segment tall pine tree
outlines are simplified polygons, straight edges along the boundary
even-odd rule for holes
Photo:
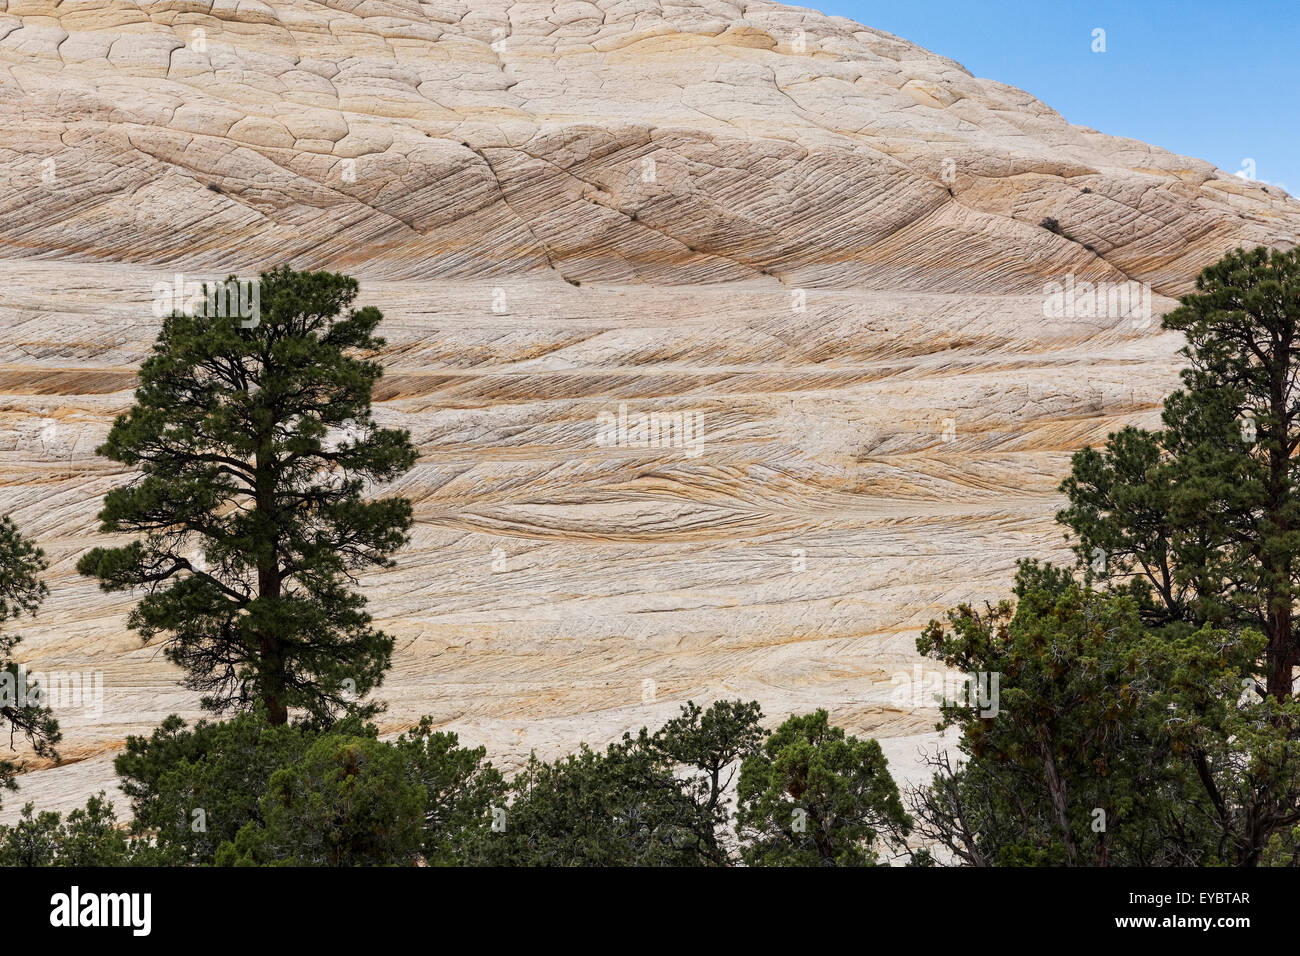
[[[24,736],[38,757],[58,758],[54,747],[61,737],[57,722],[43,699],[41,690],[24,675],[10,657],[21,639],[17,634],[0,633],[0,729],[7,725],[11,751],[15,736]],[[0,623],[34,613],[48,592],[40,574],[48,567],[43,551],[23,537],[8,516],[0,517]],[[16,789],[15,778],[22,768],[15,760],[0,758],[0,789]]]
[[[1077,551],[1093,577],[1136,594],[1150,623],[1196,627],[1205,624],[1259,629],[1267,641],[1257,684],[1260,694],[1283,702],[1291,697],[1300,648],[1295,609],[1300,577],[1300,332],[1300,250],[1270,251],[1261,247],[1250,251],[1236,250],[1199,274],[1195,289],[1164,320],[1164,327],[1184,333],[1188,366],[1182,373],[1184,387],[1166,400],[1161,432],[1129,428],[1111,436],[1103,450],[1085,449],[1074,457],[1072,474],[1062,485],[1070,504],[1057,517],[1075,533]]]
[[[374,628],[358,586],[357,572],[392,565],[391,554],[406,543],[412,520],[409,500],[393,496],[368,501],[362,496],[376,484],[393,480],[414,465],[416,453],[405,430],[376,427],[371,410],[372,388],[383,371],[373,355],[385,343],[374,334],[383,316],[375,307],[351,308],[359,287],[350,276],[280,269],[261,275],[258,320],[176,312],[165,319],[152,353],[141,368],[134,406],[117,420],[98,453],[137,470],[132,481],[107,493],[100,516],[102,532],[143,535],[130,543],[87,552],[77,567],[110,591],[141,589],[146,593],[128,619],[147,643],[162,635],[167,657],[186,671],[186,686],[204,693],[203,706],[217,712],[262,704],[271,722],[282,725],[293,707],[323,721],[341,712],[373,714],[379,705],[358,703],[380,683],[391,661],[393,638]]]

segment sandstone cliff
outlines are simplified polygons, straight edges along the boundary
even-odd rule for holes
[[[687,698],[757,697],[770,717],[826,705],[844,726],[880,737],[902,771],[930,736],[934,711],[898,706],[892,675],[912,668],[917,630],[954,601],[998,596],[1018,557],[1061,555],[1055,491],[1071,451],[1128,421],[1152,422],[1175,379],[1178,343],[1157,322],[1199,269],[1235,245],[1294,243],[1300,203],[1193,159],[1071,125],[1041,102],[888,34],[843,19],[767,2],[298,0],[0,0],[0,503],[54,558],[50,601],[23,633],[30,668],[103,672],[103,713],[62,712],[69,765],[29,774],[5,818],[25,799],[65,807],[112,780],[110,758],[124,736],[196,706],[154,648],[143,648],[122,623],[130,598],[103,595],[71,567],[94,542],[99,497],[126,475],[93,455],[155,335],[154,283],[254,271],[279,263],[350,271],[388,318],[382,418],[411,429],[423,458],[396,487],[415,500],[419,525],[397,568],[366,582],[377,618],[398,637],[397,665],[383,691],[392,730],[427,712],[510,767],[535,747],[544,757],[666,718]],[[656,413],[700,430],[653,447],[599,439],[600,424]],[[1048,288],[1150,289],[1153,319],[1080,300],[1052,310]]]

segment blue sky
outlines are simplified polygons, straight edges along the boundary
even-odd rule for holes
[[[887,4],[857,0],[804,0],[804,5],[890,32],[961,63],[969,72],[1027,90],[1074,123],[1152,143],[1175,152],[1205,159],[1232,173],[1242,169],[1244,159],[1254,159],[1256,178],[1282,186],[1300,196],[1300,0],[1087,0],[893,0]],[[1093,29],[1105,29],[1106,53],[1092,53]]]

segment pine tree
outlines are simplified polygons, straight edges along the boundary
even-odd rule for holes
[[[880,850],[902,852],[912,826],[878,741],[846,735],[843,729],[830,724],[827,711],[820,709],[810,714],[791,716],[764,741],[760,750],[743,759],[738,786],[738,829],[744,844],[743,857],[750,866],[871,866],[880,863]]]
[[[18,665],[10,659],[21,638],[15,634],[0,633],[0,728],[7,724],[10,742],[17,735],[24,736],[38,757],[57,758],[55,747],[61,737],[57,722],[40,697],[40,689],[20,674]],[[39,574],[48,567],[43,551],[22,536],[9,517],[0,517],[0,623],[34,613],[47,594],[47,589]],[[15,777],[22,767],[13,760],[0,759],[0,789],[16,789]]]
[[[1234,251],[1199,274],[1195,289],[1164,320],[1164,327],[1184,333],[1188,366],[1182,373],[1184,387],[1166,399],[1162,432],[1128,428],[1110,437],[1104,450],[1086,449],[1075,456],[1072,474],[1062,486],[1070,505],[1057,517],[1075,533],[1077,551],[1093,577],[1136,594],[1150,623],[1255,627],[1267,638],[1258,691],[1281,702],[1291,697],[1295,668],[1300,662],[1294,609],[1300,580],[1300,330],[1300,250],[1272,251],[1261,248]]]
[[[152,353],[141,368],[134,407],[118,418],[98,453],[137,471],[130,482],[107,493],[100,516],[102,532],[144,535],[128,544],[89,551],[77,565],[108,591],[145,590],[128,621],[147,643],[163,635],[167,657],[186,671],[186,687],[204,692],[203,705],[216,713],[261,703],[273,724],[284,724],[292,707],[324,721],[341,711],[362,715],[377,712],[378,705],[357,703],[380,684],[391,659],[393,639],[374,627],[358,589],[358,572],[392,565],[390,555],[404,544],[412,521],[410,501],[400,497],[362,498],[375,484],[394,480],[413,465],[417,455],[405,430],[377,427],[371,411],[372,388],[383,371],[373,355],[385,343],[374,334],[383,316],[375,307],[351,308],[359,287],[350,276],[279,269],[261,275],[258,317],[251,323],[241,318],[176,312],[166,318]]]
[[[1242,676],[1262,650],[1262,636],[1250,629],[1238,635],[1208,626],[1191,633],[1145,625],[1131,595],[1098,592],[1082,585],[1065,569],[1026,560],[1018,567],[1012,599],[977,607],[962,605],[927,626],[916,647],[951,673],[1000,675],[1000,689],[988,711],[976,695],[960,692],[941,704],[940,730],[957,729],[958,762],[945,751],[927,759],[936,776],[907,795],[921,839],[947,847],[954,860],[973,866],[1134,866],[1253,865],[1274,833],[1292,826],[1300,770],[1300,746],[1272,719],[1280,709],[1273,699],[1242,702]]]

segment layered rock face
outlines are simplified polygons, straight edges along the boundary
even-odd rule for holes
[[[510,768],[534,749],[547,757],[667,718],[687,699],[758,698],[771,718],[824,705],[843,726],[879,737],[903,775],[933,736],[927,689],[907,698],[919,628],[953,602],[1000,597],[1019,557],[1066,557],[1053,514],[1070,452],[1128,421],[1151,422],[1176,379],[1178,342],[1157,321],[1202,267],[1236,245],[1294,243],[1300,203],[1196,160],[1071,125],[1041,102],[897,38],[843,19],[764,2],[344,2],[0,0],[0,505],[51,554],[51,596],[21,645],[29,668],[103,678],[103,700],[63,708],[66,765],[26,775],[24,799],[63,807],[112,782],[111,757],[127,733],[146,732],[168,713],[198,714],[176,671],[123,626],[131,597],[105,595],[72,572],[77,556],[98,542],[95,517],[103,492],[130,477],[92,451],[130,400],[135,374],[157,331],[156,284],[254,272],[280,263],[350,272],[387,318],[381,419],[410,429],[423,457],[393,489],[414,499],[418,524],[398,567],[365,580],[374,616],[399,639],[384,727],[395,731],[426,712]]]

